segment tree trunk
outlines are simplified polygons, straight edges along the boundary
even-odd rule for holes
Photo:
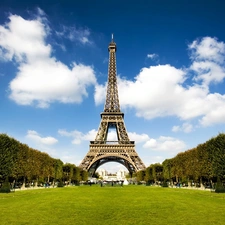
[[[37,188],[38,186],[38,177],[35,182],[35,183],[34,187]]]
[[[22,187],[21,185],[21,189],[25,189],[26,178],[24,176]]]

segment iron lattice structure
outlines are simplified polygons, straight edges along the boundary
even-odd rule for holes
[[[135,141],[130,141],[128,136],[124,122],[124,114],[120,110],[118,91],[117,85],[116,68],[116,52],[117,48],[112,35],[112,40],[109,45],[108,49],[109,53],[108,80],[108,83],[104,111],[101,115],[101,120],[97,134],[95,140],[90,142],[90,148],[87,154],[84,158],[79,167],[88,171],[90,176],[94,174],[98,167],[108,162],[116,162],[120,163],[126,167],[131,175],[133,173],[146,168],[145,166],[135,150]],[[115,128],[117,135],[117,141],[107,141],[108,132],[110,128]]]

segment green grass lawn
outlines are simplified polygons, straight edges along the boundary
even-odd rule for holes
[[[23,224],[36,224],[40,225],[44,224],[88,224],[105,225],[112,224],[123,225],[134,224],[149,224],[153,225],[168,224],[180,225],[187,224],[193,225],[198,224],[210,225],[215,224],[225,224],[225,194],[212,193],[208,191],[204,191],[181,189],[177,189],[131,185],[122,187],[102,187],[95,185],[89,186],[71,187],[42,189],[19,191],[7,194],[0,194],[0,225]]]

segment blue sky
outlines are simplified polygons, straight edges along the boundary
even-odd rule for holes
[[[173,157],[179,152],[192,148],[225,131],[225,34],[224,30],[225,12],[225,1],[156,1],[102,1],[46,1],[3,1],[0,5],[0,132],[5,133],[28,145],[63,161],[79,165],[89,149],[89,141],[94,139],[100,123],[100,114],[103,110],[106,92],[108,61],[108,45],[111,40],[111,33],[114,33],[114,39],[117,45],[117,61],[118,85],[121,109],[125,114],[125,123],[130,139],[136,141],[136,150],[146,166]],[[102,167],[112,172],[121,168],[121,164],[109,163]],[[112,131],[109,137],[115,136]]]

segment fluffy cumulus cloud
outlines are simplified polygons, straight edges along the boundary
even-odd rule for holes
[[[192,51],[191,58],[195,60],[201,61],[202,60],[213,61],[217,63],[223,63],[225,59],[224,60],[225,52],[225,45],[223,42],[219,42],[216,38],[208,37],[204,37],[204,38],[197,40],[194,41],[188,46],[191,51]]]
[[[72,144],[76,144],[77,145],[81,143],[83,141],[89,141],[94,140],[97,133],[98,132],[94,129],[85,134],[81,132],[76,130],[72,131],[67,131],[63,129],[59,129],[58,132],[61,136],[70,137],[72,138]]]
[[[144,145],[143,147],[146,148],[148,148],[154,151],[163,152],[163,151],[168,152],[169,152],[172,154],[180,152],[185,150],[186,148],[186,146],[184,142],[178,139],[171,137],[160,136],[158,139],[154,139],[152,138],[147,141]]]
[[[52,145],[57,143],[59,141],[53,137],[50,136],[46,137],[41,137],[41,135],[37,132],[33,130],[28,130],[26,137],[27,138],[34,142],[38,143],[36,144]]]
[[[200,40],[196,40],[188,46],[190,52],[191,66],[188,68],[176,68],[171,65],[159,65],[142,68],[139,74],[135,77],[134,81],[128,80],[124,78],[118,78],[118,82],[121,108],[135,108],[137,117],[142,117],[146,119],[152,119],[158,117],[176,116],[181,120],[186,121],[198,118],[198,126],[209,126],[218,123],[225,123],[225,95],[218,93],[210,93],[210,85],[224,82],[225,74],[225,44],[219,41],[215,38],[205,37]],[[97,85],[95,92],[95,103],[99,104],[104,102],[104,98],[105,86]],[[173,129],[175,131],[180,131],[189,132],[194,128],[184,123],[185,124]]]
[[[86,133],[82,133],[82,132],[76,130],[72,131],[67,131],[63,129],[59,129],[58,132],[61,136],[70,137],[72,138],[72,143],[75,144],[81,144],[82,141],[94,141],[97,134],[97,130],[93,129]],[[138,134],[134,132],[128,132],[128,135],[131,141],[135,141],[136,143],[140,143],[145,142],[150,139],[148,135],[146,134]],[[108,132],[107,141],[118,141],[117,133],[116,130],[112,129],[111,131],[111,128]]]
[[[225,43],[221,42],[219,42],[216,38],[206,37],[201,40],[196,40],[191,44],[188,46],[191,52],[191,58],[193,61],[193,65],[192,63],[191,68],[196,74],[195,80],[197,81],[201,81],[203,84],[208,85],[212,82],[222,82],[225,77],[225,69],[224,65],[225,61]]]
[[[61,129],[59,129],[58,132],[61,136],[70,137],[72,138],[72,143],[78,145],[79,143],[80,145],[82,141],[91,141],[95,140],[95,138],[97,134],[97,130],[94,129],[89,131],[90,132],[84,133],[76,130],[72,131],[68,131]],[[114,129],[108,131],[107,141],[117,141],[118,139],[116,131],[116,130],[112,130]],[[134,138],[140,142],[141,138],[143,140],[145,136],[146,135],[139,135],[135,133],[131,133],[131,138],[136,137]],[[130,133],[127,134],[130,136]]]
[[[107,88],[107,83],[105,83],[105,85],[96,84],[95,87],[95,94],[94,96],[96,105],[98,105],[104,103],[105,99],[106,92]]]
[[[188,133],[192,132],[194,128],[193,129],[193,125],[187,122],[184,123],[180,126],[173,126],[172,129],[173,132],[184,131],[182,132]]]
[[[145,142],[150,139],[148,135],[146,134],[138,134],[134,132],[128,132],[128,135],[131,141],[135,141],[136,143],[140,143]]]
[[[9,83],[10,98],[17,103],[23,105],[33,105],[44,108],[49,106],[52,102],[71,103],[79,103],[88,95],[87,90],[88,86],[96,84],[96,80],[93,68],[82,64],[72,63],[70,67],[57,60],[52,54],[53,50],[51,45],[46,42],[47,37],[50,29],[47,25],[46,18],[42,17],[44,12],[39,8],[39,14],[37,18],[33,20],[28,20],[16,15],[10,15],[8,23],[3,26],[0,26],[0,59],[7,61],[15,61],[18,66],[18,71],[15,78]],[[83,36],[81,41],[86,42],[85,36]]]

